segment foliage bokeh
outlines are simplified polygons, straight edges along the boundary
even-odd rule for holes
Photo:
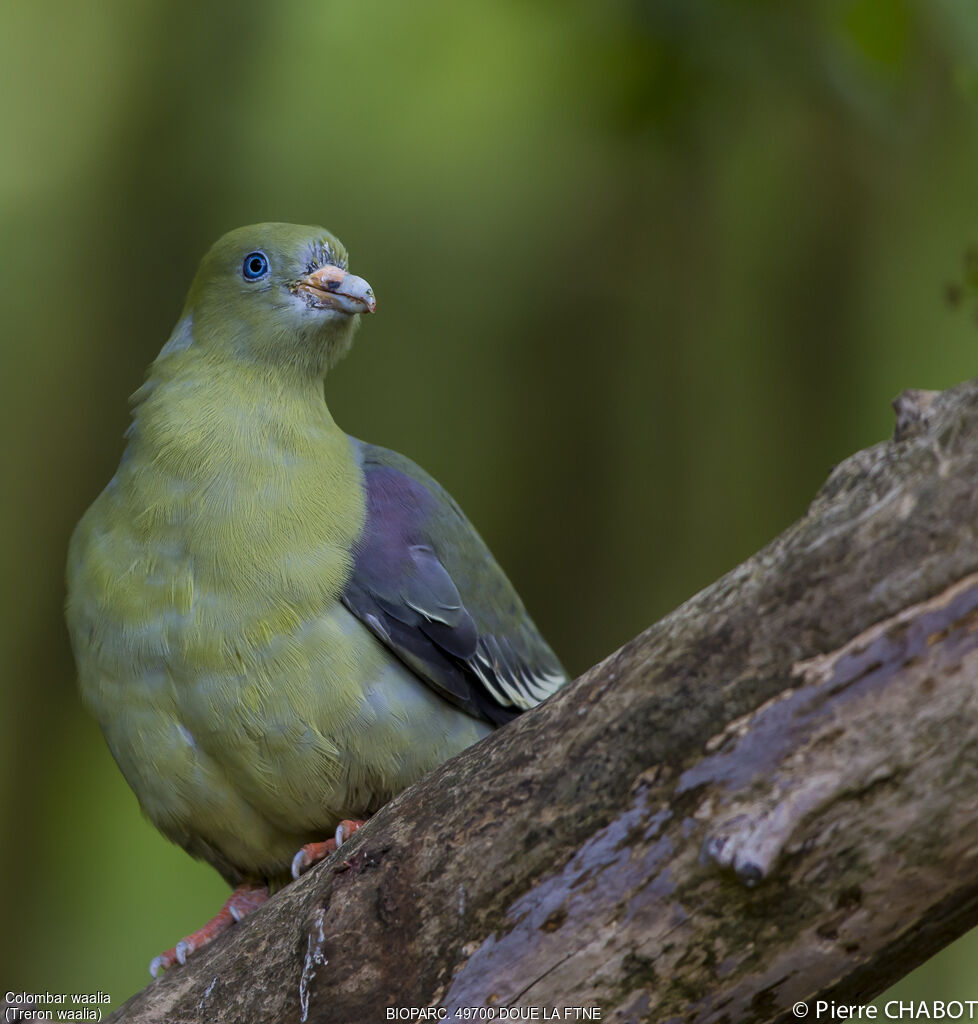
[[[115,1006],[144,983],[147,960],[201,922],[226,895],[218,875],[166,843],[146,822],[77,698],[62,616],[64,551],[72,525],[115,469],[131,394],[174,323],[199,256],[217,235],[238,224],[271,219],[325,224],[342,238],[381,302],[352,355],[326,385],[333,416],[351,433],[408,453],[448,486],[478,525],[570,670],[581,671],[757,549],[800,515],[835,461],[890,434],[890,399],[905,386],[944,388],[977,373],[975,314],[958,283],[964,255],[978,236],[978,11],[970,0],[625,0],[474,4],[287,0],[274,4],[93,0],[88,4],[8,2],[0,14],[4,141],[0,156],[3,445],[0,790],[6,828],[0,858],[7,889],[0,953],[4,991],[109,991]],[[899,986],[901,996],[974,999],[976,936],[967,937]]]

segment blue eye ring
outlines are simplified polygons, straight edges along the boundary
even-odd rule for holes
[[[255,281],[265,277],[269,273],[270,267],[267,256],[261,250],[256,250],[245,256],[242,265],[242,273],[245,279],[249,281]]]

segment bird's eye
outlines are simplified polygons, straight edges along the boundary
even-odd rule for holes
[[[243,276],[250,281],[254,281],[265,277],[269,271],[269,263],[268,259],[264,253],[260,251],[256,251],[248,254],[244,259],[242,267]]]

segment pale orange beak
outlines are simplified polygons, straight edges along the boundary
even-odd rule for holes
[[[376,300],[370,286],[364,279],[348,273],[339,267],[327,265],[296,281],[292,287],[293,292],[301,295],[312,305],[317,308],[333,309],[347,314],[370,313],[376,311]]]

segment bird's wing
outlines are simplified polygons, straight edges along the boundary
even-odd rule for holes
[[[566,673],[535,627],[513,587],[459,507],[437,482],[403,455],[353,439],[363,470],[367,504],[366,524],[356,546],[353,574],[343,593],[343,603],[408,666],[439,693],[469,713],[498,724],[539,703],[567,681]]]

